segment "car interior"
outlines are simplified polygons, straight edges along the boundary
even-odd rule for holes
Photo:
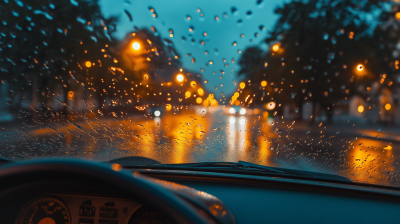
[[[252,175],[247,175],[213,172],[161,169],[149,169],[145,167],[154,162],[146,158],[124,158],[121,165],[115,162],[105,163],[97,163],[89,161],[68,159],[36,160],[21,162],[4,162],[0,170],[1,191],[0,196],[0,216],[3,223],[46,223],[46,214],[52,214],[52,222],[57,223],[102,224],[133,223],[291,223],[295,222],[308,223],[330,223],[362,221],[368,223],[380,222],[389,223],[397,219],[396,212],[400,208],[398,190],[385,187],[372,189],[366,185],[356,185],[344,179],[332,180],[327,182],[298,179],[292,179]],[[139,161],[132,164],[126,165],[127,161]],[[386,214],[383,218],[382,213]]]

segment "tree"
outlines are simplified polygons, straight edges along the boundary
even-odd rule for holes
[[[32,92],[32,95],[41,96],[43,101],[47,98],[53,98],[60,88],[63,92],[64,115],[67,115],[68,99],[68,93],[75,86],[86,88],[91,76],[88,72],[89,67],[102,66],[97,72],[104,75],[109,68],[103,65],[113,61],[109,48],[112,44],[110,35],[114,30],[110,23],[115,22],[115,17],[105,20],[102,15],[97,0],[78,0],[74,1],[64,0],[38,0],[36,1],[1,1],[0,6],[0,12],[3,22],[0,27],[6,35],[1,38],[0,48],[2,49],[2,57],[0,63],[2,79],[7,80],[13,89],[20,89],[26,93]]]
[[[246,79],[266,79],[272,86],[273,91],[268,93],[270,97],[279,100],[281,104],[294,103],[299,107],[306,101],[311,101],[315,110],[316,103],[320,104],[327,113],[330,122],[333,109],[337,104],[339,100],[346,99],[357,93],[358,86],[365,83],[370,83],[379,79],[378,71],[385,72],[385,67],[374,62],[373,46],[368,44],[371,40],[370,25],[365,20],[364,15],[380,7],[384,1],[367,1],[361,4],[360,1],[354,0],[337,1],[329,0],[314,0],[306,1],[294,0],[276,9],[275,13],[279,15],[278,20],[266,41],[270,46],[277,44],[267,52],[259,66],[261,68],[257,75],[246,73]],[[358,71],[357,65],[362,65],[362,71]],[[261,85],[257,83],[256,88]]]

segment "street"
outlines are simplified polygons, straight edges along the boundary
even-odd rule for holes
[[[73,157],[104,161],[126,156],[142,156],[154,159],[164,163],[177,163],[219,161],[237,162],[239,160],[265,165],[336,174],[342,175],[354,181],[400,186],[397,178],[399,173],[400,147],[399,141],[382,138],[377,138],[358,131],[347,131],[341,126],[327,127],[323,125],[310,126],[305,123],[286,120],[275,120],[258,116],[250,116],[230,115],[220,110],[210,108],[206,114],[200,114],[193,111],[184,111],[180,114],[162,114],[161,117],[149,118],[142,116],[126,117],[111,119],[88,119],[83,122],[72,122],[55,124],[39,128],[32,127],[10,128],[1,132],[1,140],[4,144],[2,149],[1,156],[8,159],[17,160],[41,157]]]

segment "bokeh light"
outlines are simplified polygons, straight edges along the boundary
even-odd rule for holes
[[[141,46],[140,45],[138,42],[134,42],[132,45],[132,48],[135,50],[139,50]]]

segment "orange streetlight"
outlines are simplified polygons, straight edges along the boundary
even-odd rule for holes
[[[281,47],[277,44],[275,44],[272,46],[272,50],[275,52],[277,52],[280,48]]]
[[[262,81],[261,84],[262,87],[265,87],[267,85],[267,81]]]
[[[400,20],[400,12],[397,12],[395,15],[396,19],[399,20]]]
[[[246,84],[243,82],[242,81],[239,85],[240,88],[243,89],[245,88]]]
[[[204,90],[201,88],[200,87],[197,91],[200,96],[203,96],[204,94]]]
[[[140,45],[138,42],[134,42],[132,45],[132,48],[135,50],[139,50],[141,46]]]
[[[184,76],[182,74],[178,74],[176,77],[176,79],[178,82],[182,82],[184,80]]]
[[[391,108],[391,104],[387,103],[385,106],[386,111],[387,110],[390,110]]]
[[[92,64],[90,61],[86,61],[85,64],[86,67],[89,68],[93,65]]]
[[[358,64],[356,68],[358,69],[356,70],[360,72],[364,70],[364,65],[360,64]]]
[[[359,105],[357,109],[359,113],[363,113],[364,109],[364,106],[363,105]]]
[[[202,102],[202,98],[201,97],[197,97],[196,99],[196,103],[199,104],[203,103]]]

